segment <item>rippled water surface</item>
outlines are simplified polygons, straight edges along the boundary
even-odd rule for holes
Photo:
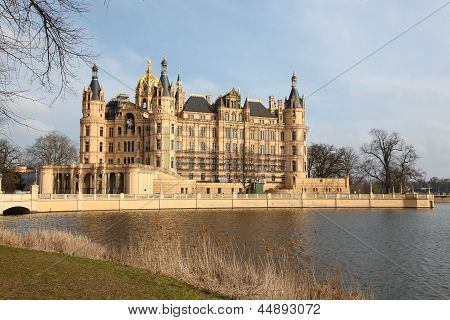
[[[96,212],[35,214],[19,216],[0,216],[0,223],[9,228],[24,230],[34,227],[49,229],[62,229],[83,234],[102,243],[127,244],[138,239],[147,237],[156,224],[169,231],[181,230],[193,234],[197,231],[204,228],[219,236],[230,235],[239,243],[252,242],[257,244],[257,249],[262,251],[268,246],[288,245],[291,253],[306,252],[312,256],[319,266],[333,267],[340,265],[347,278],[350,274],[364,288],[370,287],[377,299],[442,299],[450,297],[450,204],[438,204],[434,210],[403,209],[391,210],[344,209],[334,210],[283,209],[219,210],[182,210],[123,212]]]

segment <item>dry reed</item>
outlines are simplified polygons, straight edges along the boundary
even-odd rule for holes
[[[264,257],[254,255],[254,249],[237,246],[233,240],[228,237],[221,239],[211,236],[208,232],[202,231],[190,236],[177,233],[165,233],[162,229],[154,230],[152,237],[142,240],[138,245],[116,248],[104,246],[94,242],[84,236],[76,235],[64,231],[32,230],[20,233],[0,228],[0,244],[16,247],[62,253],[95,259],[110,260],[180,279],[202,290],[209,292],[216,292],[233,299],[309,299],[365,299],[365,294],[355,286],[349,287],[344,285],[340,271],[329,272],[318,280],[315,275],[312,262],[304,262],[301,267],[294,263],[284,248],[270,249]]]
[[[109,250],[100,244],[94,242],[85,236],[77,235],[68,232],[55,230],[32,229],[26,232],[20,233],[8,229],[0,228],[0,244],[13,247],[33,249],[50,252],[54,252],[100,260],[110,258]]]

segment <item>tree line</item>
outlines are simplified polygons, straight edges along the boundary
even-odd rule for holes
[[[421,169],[417,168],[417,161],[419,157],[413,145],[409,144],[396,132],[389,132],[385,130],[377,129],[371,129],[370,134],[371,140],[360,147],[358,151],[350,147],[338,147],[328,144],[313,144],[308,147],[308,177],[315,178],[328,178],[349,177],[351,190],[355,192],[368,193],[372,185],[373,192],[389,193],[404,191],[410,191],[411,181],[417,181],[423,178],[425,173]]]
[[[79,159],[79,155],[77,143],[73,141],[68,137],[56,131],[52,131],[47,134],[36,139],[33,144],[23,149],[15,145],[8,140],[4,139],[0,139],[0,172],[2,175],[2,190],[6,192],[13,192],[24,187],[21,176],[17,172],[17,167],[21,165],[25,165],[32,168],[38,169],[41,165],[59,165],[76,163]]]

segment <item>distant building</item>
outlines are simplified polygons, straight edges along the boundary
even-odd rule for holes
[[[45,166],[41,168],[42,175],[40,179],[41,191],[45,193],[152,193],[160,192],[179,193],[207,193],[244,192],[242,181],[264,183],[264,189],[276,191],[284,189],[314,193],[333,192],[348,192],[348,179],[308,179],[306,175],[307,167],[307,129],[305,121],[306,99],[298,94],[296,74],[292,74],[290,96],[283,101],[270,96],[267,109],[259,99],[241,98],[240,90],[233,88],[213,101],[209,95],[192,94],[186,99],[180,73],[175,85],[168,80],[167,61],[163,58],[160,78],[154,76],[150,60],[146,72],[137,82],[134,102],[125,94],[120,94],[107,103],[104,98],[104,90],[98,82],[98,67],[93,65],[91,84],[83,91],[82,108],[82,117],[80,121],[80,164],[73,166]]]

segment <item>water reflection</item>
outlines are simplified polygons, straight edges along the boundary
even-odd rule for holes
[[[402,210],[320,210],[321,215],[313,210],[303,209],[293,209],[197,210],[164,210],[160,211],[98,212],[37,214],[22,216],[0,216],[0,223],[6,227],[21,230],[36,228],[67,230],[85,235],[102,243],[117,245],[132,245],[136,242],[150,237],[155,227],[159,226],[168,232],[182,231],[193,236],[200,230],[204,229],[221,237],[229,235],[241,244],[254,244],[255,250],[262,253],[269,247],[285,246],[291,254],[299,256],[310,255],[319,266],[330,268],[340,265],[347,276],[351,275],[364,287],[372,287],[376,298],[385,299],[441,299],[450,295],[450,235],[448,231],[450,224],[450,205],[441,204],[433,210],[406,209]],[[366,243],[365,245],[334,224],[340,226]],[[384,258],[368,247],[375,249],[390,259]],[[405,269],[414,276],[405,273],[398,265]],[[335,224],[325,219],[322,215],[332,220]]]

